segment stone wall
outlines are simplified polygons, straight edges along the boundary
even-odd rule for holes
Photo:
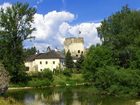
[[[72,56],[75,57],[80,57],[81,54],[84,53],[84,39],[81,37],[76,38],[78,37],[69,37],[71,38],[66,38],[64,42],[64,45],[65,53],[69,50],[70,51]]]

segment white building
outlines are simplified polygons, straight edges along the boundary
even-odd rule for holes
[[[73,58],[77,57],[77,58],[81,56],[82,53],[83,55],[84,51],[84,39],[81,37],[76,37],[78,38],[74,37],[69,37],[71,38],[66,38],[64,42],[64,49],[66,54],[68,50],[71,52],[72,57],[75,57]]]
[[[59,68],[63,68],[64,62],[64,57],[60,52],[52,50],[51,50],[46,53],[41,53],[33,55],[28,58],[27,59],[25,63],[25,65],[28,69],[28,72],[33,71],[43,71],[43,70],[48,68],[49,69],[53,71],[55,69]]]

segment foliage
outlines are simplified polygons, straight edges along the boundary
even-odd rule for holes
[[[140,76],[140,71],[138,70],[125,69],[123,68],[118,69],[114,67],[108,66],[107,67],[101,68],[100,67],[95,76],[95,86],[99,89],[100,89],[108,94],[116,95],[121,94],[127,94],[134,95],[140,92],[139,90],[140,86],[140,78],[139,74]]]
[[[66,68],[72,69],[74,66],[73,60],[71,54],[69,50],[68,51],[65,56],[65,64]]]
[[[75,64],[77,70],[81,70],[82,69],[82,65],[84,61],[84,57],[82,53],[81,56],[80,56]]]
[[[49,86],[51,83],[51,81],[46,78],[42,79],[37,78],[33,78],[30,82],[29,80],[28,86],[35,87],[42,87]]]
[[[96,48],[93,46],[91,46],[88,51],[86,55],[85,59],[83,63],[84,77],[85,79],[89,81],[93,81],[94,80],[94,76],[96,73],[99,67],[101,67],[99,68],[103,67],[107,65],[112,65],[112,58],[111,56],[112,54],[108,48],[103,46],[97,46]]]
[[[58,85],[63,86],[68,85],[72,86],[70,85],[75,85],[80,84],[81,86],[83,82],[84,84],[83,74],[75,74],[71,73],[71,76],[63,75],[65,74],[54,75],[54,78],[53,85],[57,85],[56,86]]]
[[[30,74],[31,79],[28,84],[29,86],[36,87],[42,87],[51,85],[51,83],[52,83],[54,79],[53,76],[53,72],[52,71],[48,69],[45,69],[41,72],[34,72]]]
[[[32,55],[36,54],[37,50],[36,47],[33,47],[29,48],[25,48],[23,52],[24,52],[24,57],[26,58]]]
[[[139,54],[140,50],[140,27],[139,29],[140,24],[139,19],[140,21],[140,12],[138,11],[129,9],[128,6],[126,6],[122,8],[122,10],[114,14],[103,21],[101,27],[98,28],[99,35],[103,42],[103,45],[109,47],[109,48],[112,53],[112,57],[114,58],[113,63],[121,67],[128,68],[132,67],[138,69],[136,68],[140,68],[139,64],[140,58]]]
[[[24,4],[17,2],[19,3],[14,4],[10,7],[8,7],[5,9],[1,8],[0,13],[0,60],[1,58],[6,69],[7,70],[9,71],[11,78],[11,82],[15,83],[20,82],[27,82],[25,70],[24,61],[23,47],[22,42],[27,39],[31,39],[30,34],[36,29],[32,28],[31,23],[33,23],[33,17],[36,11],[35,8],[31,8],[28,4]]]
[[[83,62],[84,77],[88,82],[92,82],[97,89],[98,89],[104,94],[118,95],[122,94],[139,95],[140,93],[139,89],[140,87],[140,70],[139,72],[140,66],[140,21],[139,23],[140,17],[140,12],[135,10],[131,10],[126,6],[122,8],[122,10],[114,14],[103,21],[101,27],[98,28],[99,36],[102,41],[102,45],[95,46],[91,46],[88,51],[85,57],[84,64]]]
[[[52,71],[48,69],[44,69],[42,73],[42,77],[45,78],[46,78],[50,81],[53,81],[53,72]]]
[[[37,72],[39,71],[34,72],[30,72],[29,75],[31,78],[36,78],[41,79],[46,78],[51,81],[53,81],[53,72],[49,69],[45,69],[41,72]]]
[[[72,74],[72,70],[70,69],[66,69],[68,68],[64,69],[63,74],[66,76],[71,77]]]

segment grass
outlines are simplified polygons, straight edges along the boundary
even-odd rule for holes
[[[84,82],[84,79],[82,78],[82,74],[73,74],[70,76],[66,76],[62,74],[57,74],[59,75],[54,75],[54,80],[52,84],[52,85],[56,85],[54,86],[59,85],[63,86],[68,85],[75,85],[80,84]]]
[[[64,75],[63,73],[57,73],[59,74],[54,74],[53,76],[53,80],[52,82],[49,80],[45,78],[44,79],[36,78],[31,78],[33,79],[29,81],[27,85],[23,84],[10,84],[11,89],[13,87],[37,87],[52,86],[67,86],[71,85],[69,86],[82,85],[80,84],[84,83],[83,75],[82,74],[78,74],[72,73],[71,76]]]
[[[20,103],[11,98],[6,98],[0,97],[0,105],[24,105]]]

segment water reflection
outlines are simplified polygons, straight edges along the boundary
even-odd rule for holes
[[[15,98],[16,100],[21,102],[25,104],[23,105],[135,105],[135,103],[137,100],[137,99],[119,98],[109,97],[99,96],[95,95],[93,90],[90,87],[90,89],[87,87],[64,87],[62,88],[54,88],[38,89],[26,90],[22,90],[16,91],[18,90],[10,91],[9,90],[8,96]]]

